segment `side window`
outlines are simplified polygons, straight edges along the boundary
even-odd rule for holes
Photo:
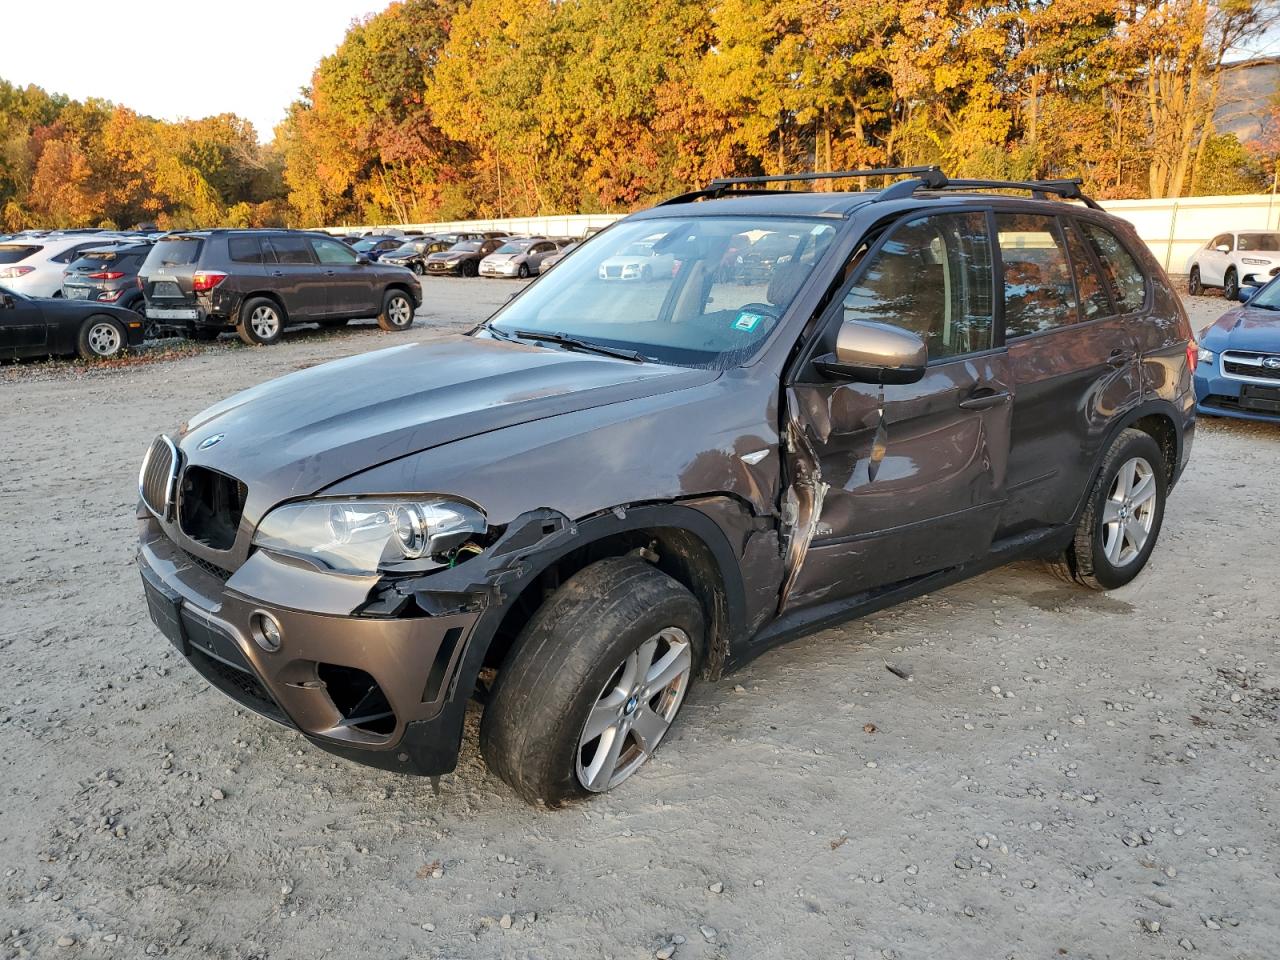
[[[301,264],[310,265],[314,262],[312,258],[309,246],[304,237],[293,235],[275,235],[265,239],[266,245],[274,252],[277,262],[281,264]]]
[[[265,262],[262,248],[259,238],[254,236],[233,236],[228,239],[228,255],[233,262],[261,264]]]
[[[1118,310],[1123,314],[1141,309],[1145,303],[1147,283],[1146,278],[1135,259],[1112,232],[1095,224],[1084,224],[1084,229],[1101,261]]]
[[[1069,223],[1064,222],[1063,226],[1066,234],[1076,287],[1080,300],[1080,321],[1086,321],[1108,316],[1113,312],[1110,301],[1091,259],[1085,244],[1082,240],[1077,229]]]
[[[100,243],[83,243],[72,247],[60,254],[54,256],[50,258],[51,262],[67,264],[80,257],[81,252],[104,244]]]
[[[866,266],[861,279],[848,291],[843,304],[844,321],[878,321],[911,330],[925,339],[931,361],[991,349],[993,343],[992,261],[986,214],[974,213],[924,216],[898,225]]]
[[[351,265],[357,263],[357,255],[344,244],[336,241],[320,238],[310,238],[310,243],[320,263],[327,265]]]
[[[996,213],[996,228],[1003,266],[1006,339],[1012,339],[1076,323],[1078,314],[1073,280],[1060,224],[1055,217],[1037,214]]]
[[[1232,242],[1232,237],[1228,234],[1224,234],[1216,237],[1210,242],[1210,248],[1216,251],[1220,247],[1227,247],[1229,251],[1234,249],[1234,245]]]

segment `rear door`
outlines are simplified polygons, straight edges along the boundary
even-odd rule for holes
[[[1115,417],[1141,400],[1137,346],[1132,323],[1117,314],[1096,258],[1071,218],[1039,213],[996,211],[997,253],[1003,278],[1004,327],[1014,391],[1007,506],[999,534],[1012,535],[1027,530],[1068,523],[1085,492],[1092,470]]]
[[[307,320],[325,317],[334,311],[330,301],[329,279],[316,259],[305,235],[280,233],[263,237],[263,243],[276,262],[267,264],[267,285],[283,299],[289,320]]]
[[[970,210],[914,216],[895,224],[865,258],[856,253],[848,269],[854,279],[833,300],[821,322],[816,353],[830,352],[843,321],[871,321],[901,327],[922,336],[930,352],[925,377],[916,384],[883,386],[825,379],[808,362],[787,389],[788,489],[782,509],[789,522],[783,610],[835,600],[958,565],[987,555],[1004,501],[1010,417],[1008,360],[998,341],[993,304],[993,271],[989,213]]]
[[[7,292],[0,287],[0,357],[10,358],[43,354],[47,351],[48,339],[47,325],[38,301]]]
[[[358,255],[347,246],[338,241],[322,237],[309,237],[308,241],[320,266],[320,270],[328,286],[327,297],[328,310],[331,314],[353,317],[367,317],[377,315],[379,309],[377,285],[374,281],[375,271],[359,262]]]

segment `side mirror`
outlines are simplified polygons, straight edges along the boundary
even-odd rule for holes
[[[1254,285],[1243,284],[1238,288],[1237,295],[1237,300],[1242,303],[1248,303],[1258,291],[1260,288]]]
[[[879,384],[907,384],[916,382],[923,378],[928,360],[927,345],[918,335],[899,327],[867,321],[845,321],[838,331],[835,352],[816,358],[815,365],[825,375],[832,378]]]
[[[360,265],[368,265],[372,262],[369,256],[362,253],[357,256],[357,260],[356,262]]]
[[[1216,252],[1217,251],[1228,255],[1231,251],[1231,247],[1227,244],[1220,244],[1215,247]]]

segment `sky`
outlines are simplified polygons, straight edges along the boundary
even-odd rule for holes
[[[21,4],[21,14],[4,16],[0,78],[19,85],[32,84],[79,99],[98,96],[159,119],[199,118],[227,111],[251,120],[261,141],[268,141],[288,106],[308,83],[319,60],[336,49],[352,20],[387,8],[390,0],[129,0],[111,5],[97,0],[38,0]]]

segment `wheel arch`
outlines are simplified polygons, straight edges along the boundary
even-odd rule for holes
[[[1152,436],[1164,455],[1167,481],[1171,489],[1177,480],[1183,452],[1184,429],[1178,425],[1184,418],[1173,404],[1163,400],[1153,400],[1140,405],[1115,420],[1109,429],[1104,441],[1099,446],[1072,519],[1072,525],[1077,524],[1087,504],[1089,495],[1098,476],[1107,453],[1123,430],[1134,427]]]
[[[248,292],[241,295],[235,310],[235,321],[238,326],[242,322],[242,315],[246,305],[254,299],[260,298],[269,300],[276,304],[282,315],[282,327],[290,322],[290,316],[288,308],[283,299],[277,292],[267,289]]]

